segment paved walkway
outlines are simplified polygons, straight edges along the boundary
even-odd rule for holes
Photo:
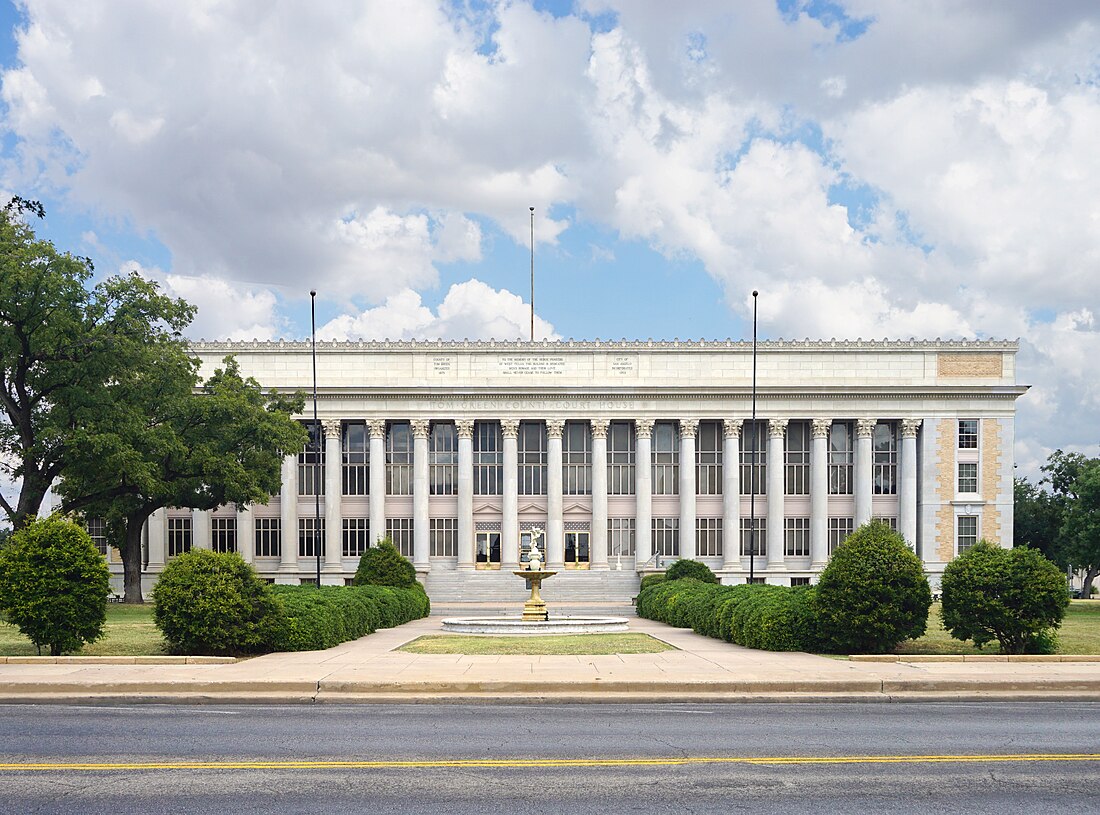
[[[1062,662],[883,662],[851,661],[798,653],[779,653],[751,650],[634,617],[629,629],[655,636],[678,649],[657,654],[594,656],[481,656],[412,654],[394,650],[415,637],[441,631],[440,617],[429,617],[323,651],[268,655],[231,664],[124,665],[85,663],[55,664],[0,664],[0,702],[102,701],[275,702],[492,701],[521,698],[578,702],[653,701],[874,700],[913,699],[1036,698],[1100,699],[1100,661]]]

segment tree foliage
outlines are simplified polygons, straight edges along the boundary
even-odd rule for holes
[[[1014,547],[1024,546],[1038,550],[1046,557],[1065,566],[1058,546],[1060,529],[1062,518],[1062,508],[1051,493],[1044,489],[1042,484],[1034,484],[1023,478],[1015,478],[1014,483],[1014,502],[1013,543]]]
[[[407,588],[416,584],[416,574],[414,566],[402,555],[387,536],[380,540],[377,545],[367,549],[361,557],[355,576],[355,585],[375,585]]]
[[[91,287],[92,262],[57,249],[50,241],[38,239],[26,219],[45,216],[40,204],[14,198],[0,212],[0,470],[19,485],[19,494],[13,502],[0,495],[0,506],[16,530],[38,515],[44,495],[69,464],[74,434],[88,423],[105,420],[114,406],[108,388],[156,355],[157,350],[184,348],[179,332],[191,321],[194,309],[186,303],[160,294],[156,285],[137,276],[113,277]]]
[[[825,650],[837,653],[880,653],[888,651],[904,640],[919,637],[925,632],[928,613],[932,601],[930,589],[920,560],[906,544],[901,535],[881,521],[874,521],[858,528],[835,552],[821,575],[814,597],[819,636]]]
[[[41,650],[46,645],[54,656],[78,650],[86,643],[94,642],[102,636],[106,617],[106,600],[109,590],[109,569],[85,530],[73,523],[55,516],[47,519],[37,519],[24,526],[13,535],[9,545],[0,550],[0,608],[8,619]]]
[[[705,583],[717,584],[719,580],[708,566],[701,562],[688,559],[681,559],[672,564],[667,570],[665,575],[667,580],[675,580],[683,578],[692,578]]]
[[[1069,489],[1073,497],[1064,507],[1060,531],[1062,559],[1084,573],[1082,597],[1090,597],[1093,582],[1100,572],[1100,460],[1092,459],[1083,461]]]
[[[1069,602],[1065,578],[1058,566],[1043,556],[1038,550],[1025,547],[1002,549],[983,540],[947,565],[942,578],[942,615],[945,627],[956,640],[972,640],[979,647],[995,639],[999,642],[1002,654],[1051,653],[1054,645],[1053,631],[1059,626]]]

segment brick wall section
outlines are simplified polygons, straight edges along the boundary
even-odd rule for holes
[[[996,505],[1000,492],[1000,476],[1002,464],[1002,450],[1000,421],[995,419],[987,419],[982,421],[981,451],[982,455],[981,474],[981,485],[982,495],[987,503],[983,508],[981,522],[981,537],[994,545],[1001,545],[1001,524],[1000,511]]]
[[[954,511],[951,503],[955,495],[955,456],[957,423],[953,419],[943,419],[938,422],[937,457],[939,467],[937,485],[937,495],[941,504],[937,512],[936,533],[938,561],[949,562],[954,558]]]
[[[1003,359],[1001,354],[975,353],[941,353],[938,357],[938,376],[945,377],[1001,377],[1003,368]]]

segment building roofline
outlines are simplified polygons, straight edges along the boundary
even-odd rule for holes
[[[593,340],[527,341],[481,340],[376,340],[318,341],[318,351],[357,351],[436,352],[479,351],[546,352],[643,351],[651,352],[674,351],[750,351],[753,343],[748,340],[602,340],[598,338]],[[1018,340],[1001,339],[977,340],[912,339],[896,340],[836,340],[788,340],[780,339],[758,341],[758,351],[825,351],[838,352],[861,351],[993,351],[1015,353],[1019,347]],[[189,343],[194,352],[276,351],[309,351],[312,346],[308,340],[279,340],[265,341],[198,340]]]

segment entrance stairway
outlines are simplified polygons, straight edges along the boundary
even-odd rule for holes
[[[427,575],[426,588],[432,603],[432,615],[443,614],[447,616],[484,615],[494,616],[513,610],[518,613],[529,594],[524,581],[507,570],[465,572],[434,570]],[[635,571],[611,571],[563,570],[542,583],[541,595],[548,605],[553,616],[598,614],[603,615],[633,616],[632,599],[638,593],[640,578]]]

